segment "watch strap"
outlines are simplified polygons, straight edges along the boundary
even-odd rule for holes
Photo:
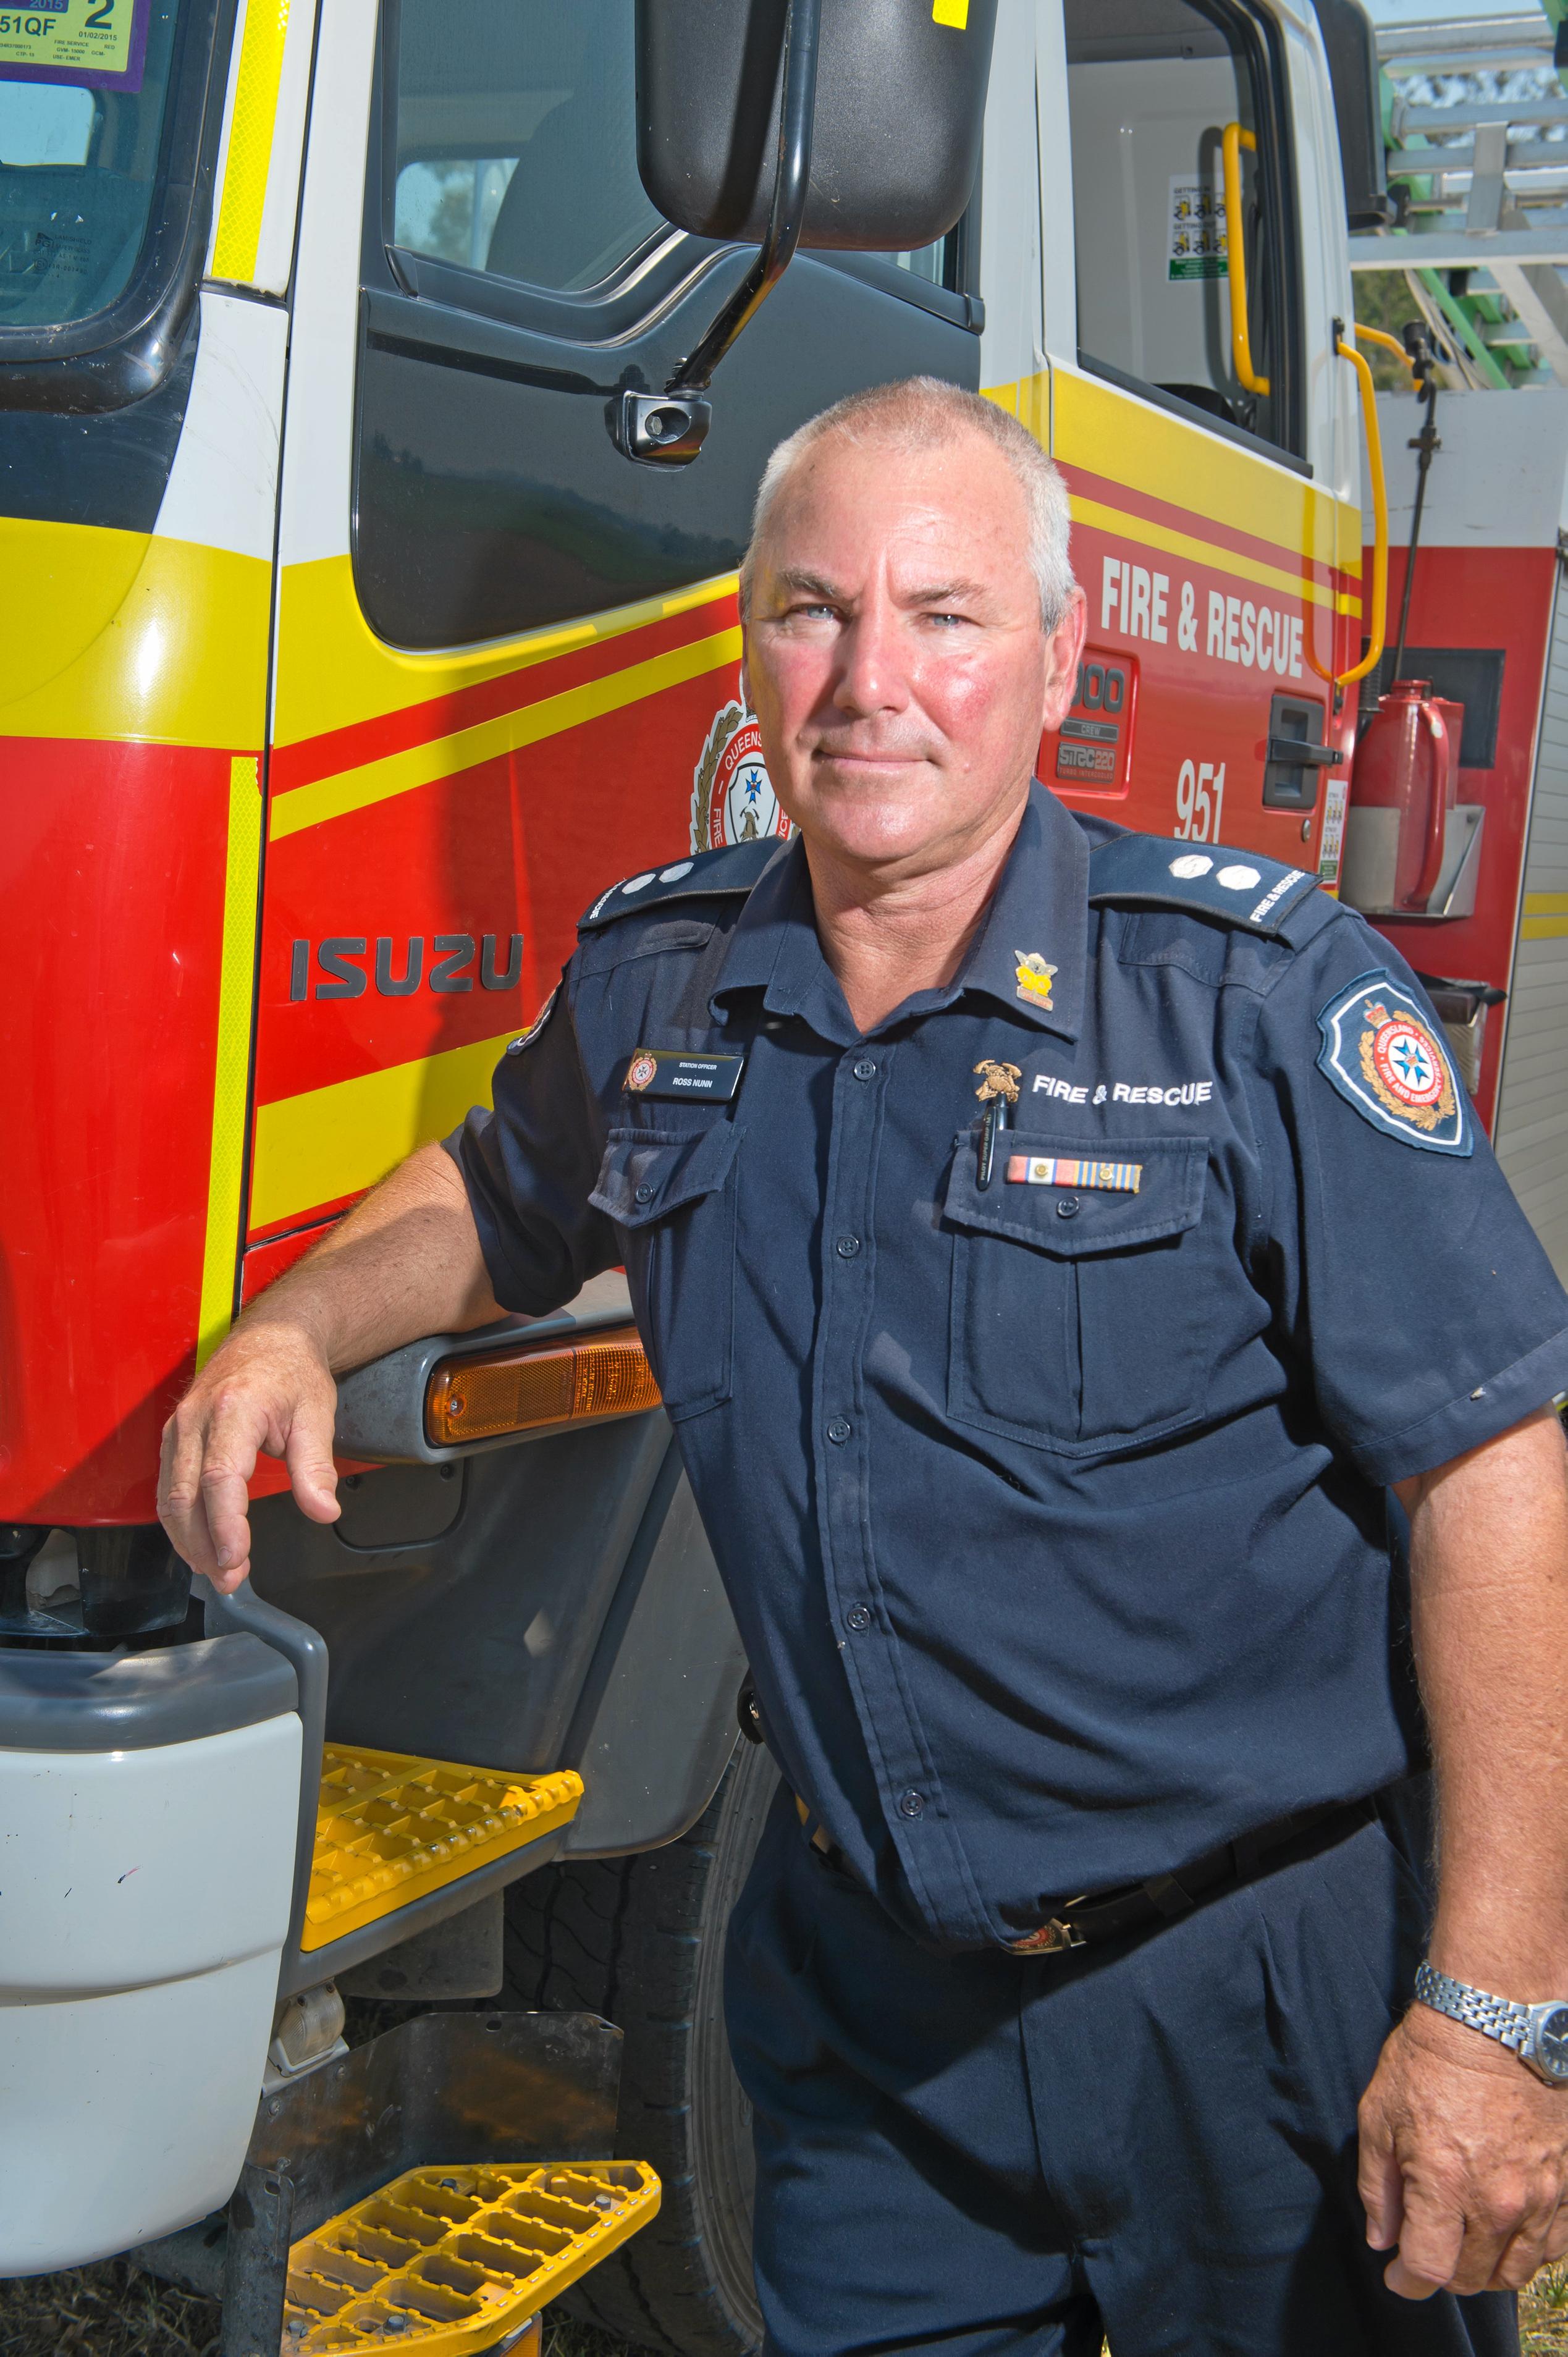
[[[1526,2005],[1509,2001],[1455,1979],[1423,1961],[1416,1971],[1414,1997],[1430,2008],[1477,2029],[1522,2055],[1530,2042],[1531,2009]]]

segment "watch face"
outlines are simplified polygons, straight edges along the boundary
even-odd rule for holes
[[[1539,2023],[1536,2038],[1536,2055],[1541,2067],[1556,2081],[1568,2082],[1568,2006],[1557,2006],[1542,2017]]]

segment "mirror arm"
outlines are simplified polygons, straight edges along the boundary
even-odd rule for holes
[[[711,422],[711,403],[704,397],[715,370],[784,274],[798,247],[808,195],[819,49],[821,0],[788,0],[783,45],[782,81],[775,178],[767,236],[751,268],[686,359],[679,365],[661,395],[622,393],[615,436],[625,455],[635,459],[685,465],[697,456]]]
[[[782,88],[774,189],[766,240],[750,272],[666,387],[669,393],[706,391],[715,369],[786,271],[798,246],[808,194],[818,59],[821,0],[789,0],[784,37]]]

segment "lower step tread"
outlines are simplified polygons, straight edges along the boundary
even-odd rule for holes
[[[282,2348],[285,2357],[342,2357],[342,2352],[417,2351],[420,2357],[451,2357],[493,2348],[656,2215],[660,2197],[659,2179],[644,2162],[607,2160],[585,2163],[430,2167],[409,2171],[294,2245],[291,2254]]]

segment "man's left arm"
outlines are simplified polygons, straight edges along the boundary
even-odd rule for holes
[[[1437,1970],[1519,2004],[1568,1996],[1568,1461],[1558,1417],[1547,1408],[1434,1470],[1393,1485],[1410,1519],[1413,1630],[1418,1672],[1431,1733],[1437,1801],[1439,1885],[1429,1956]],[[1411,2298],[1523,2285],[1542,2263],[1568,2252],[1568,2091],[1541,2083],[1507,2047],[1416,2002],[1390,2037],[1360,2107],[1360,2186],[1371,2246],[1396,2251],[1385,2273],[1391,2288]]]

